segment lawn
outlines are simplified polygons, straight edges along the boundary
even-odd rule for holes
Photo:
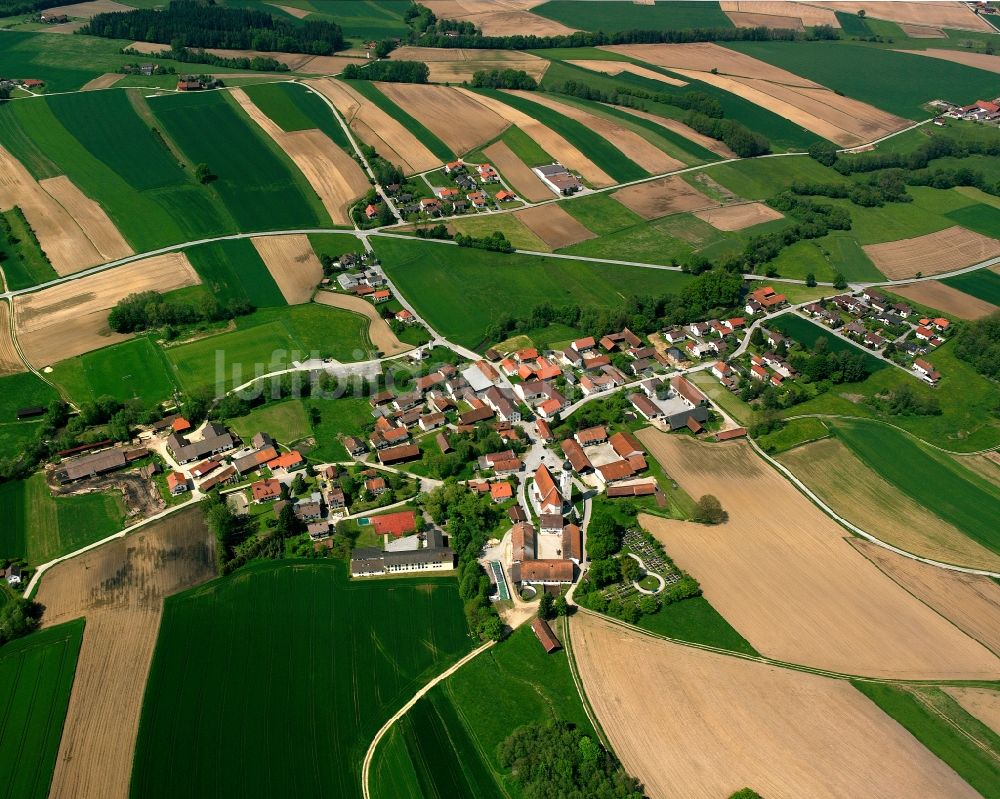
[[[946,455],[921,444],[909,436],[889,426],[872,421],[837,419],[828,421],[837,438],[883,477],[904,493],[962,531],[972,539],[995,552],[1000,553],[1000,532],[995,521],[1000,517],[1000,489]]]
[[[245,443],[255,434],[262,431],[268,433],[276,439],[279,444],[289,445],[311,434],[311,427],[302,399],[290,399],[279,402],[272,402],[254,410],[248,415],[229,420],[229,424]]]
[[[830,432],[822,420],[816,417],[803,417],[789,420],[779,429],[758,437],[757,442],[767,453],[776,454],[786,451],[802,444],[829,436]]]
[[[18,409],[33,406],[47,406],[51,401],[59,396],[57,391],[34,374],[30,372],[0,377],[0,422],[15,422]]]
[[[278,229],[329,226],[331,222],[314,190],[286,155],[245,115],[225,92],[204,92],[155,97],[149,101],[154,114],[169,135],[193,163],[206,163],[217,178],[210,185],[222,199],[243,232]]]
[[[648,177],[650,173],[623,155],[614,144],[582,123],[563,115],[552,109],[534,102],[524,97],[490,89],[476,89],[477,92],[500,101],[526,114],[561,135],[574,145],[597,166],[617,181],[622,182],[637,180]]]
[[[379,90],[376,83],[364,80],[351,80],[343,82],[349,85],[379,108],[401,124],[432,152],[436,156],[444,162],[448,162],[456,159],[456,154],[438,137]]]
[[[952,287],[985,301],[1000,306],[1000,275],[988,269],[981,269],[976,271],[943,279],[942,282]]]
[[[787,313],[768,321],[767,325],[768,329],[775,329],[788,336],[810,350],[814,348],[818,339],[822,338],[826,339],[828,352],[846,352],[863,355],[866,363],[870,371],[875,372],[879,370],[889,368],[889,364],[823,327],[793,313]]]
[[[353,156],[354,151],[340,123],[322,97],[304,85],[290,82],[277,82],[244,87],[246,92],[257,106],[282,129],[289,132],[310,129],[320,129],[339,146]]]
[[[363,436],[365,426],[372,421],[371,408],[367,398],[345,396],[337,399],[323,399],[315,396],[305,401],[310,414],[318,413],[318,420],[311,417],[313,433],[316,439],[316,445],[308,454],[309,461],[322,462],[343,461],[348,460],[348,455],[339,438],[346,435]]]
[[[256,307],[281,306],[286,304],[281,292],[250,239],[234,239],[213,242],[195,247],[186,251],[188,258],[202,279],[204,285],[211,289],[214,296],[223,304],[231,300],[248,301]]]
[[[278,793],[297,796],[355,797],[360,794],[361,761],[368,744],[384,721],[434,675],[441,672],[471,648],[456,582],[451,576],[349,581],[343,561],[254,562],[234,575],[168,598],[148,681],[136,749],[131,790],[134,797],[174,796],[177,763],[184,763],[185,790],[193,795],[267,797]]]
[[[606,265],[540,257],[502,254],[431,243],[376,237],[372,242],[388,275],[427,321],[443,335],[467,346],[483,346],[486,327],[506,315],[525,316],[538,304],[549,302],[556,306],[567,304],[621,306],[629,296],[644,294],[658,295],[677,291],[692,279],[690,275],[678,272]]]
[[[699,28],[732,28],[734,23],[722,12],[718,2],[686,2],[682,0],[661,1],[652,6],[628,4],[612,0],[593,0],[583,3],[566,0],[551,0],[532,9],[533,13],[560,22],[569,27],[590,31],[619,32],[633,30],[683,30]]]
[[[358,361],[370,358],[372,349],[368,336],[369,321],[360,315],[326,306],[307,304],[297,306],[263,309],[237,320],[236,329],[166,348],[165,352],[179,382],[188,390],[198,387],[213,387],[218,394],[263,374],[291,367],[293,361],[300,361],[315,357],[331,357],[341,361]]]
[[[147,337],[141,336],[137,338],[56,363],[49,377],[67,393],[77,404],[92,401],[103,396],[110,396],[122,402],[138,398],[145,407],[170,398],[178,386],[162,351]]]
[[[859,681],[852,681],[853,685],[902,726],[986,799],[1000,798],[1000,767],[997,760],[1000,755],[1000,735],[966,712],[954,699],[939,688],[931,686],[909,687]]]
[[[680,602],[664,606],[658,613],[649,616],[645,615],[639,621],[638,626],[657,634],[686,641],[717,647],[731,651],[752,655],[758,654],[754,648],[716,611],[704,597],[693,597]]]
[[[793,181],[824,183],[847,183],[847,179],[832,169],[824,166],[805,155],[762,159],[747,159],[736,162],[710,166],[684,177],[697,188],[702,188],[696,178],[696,174],[706,174],[744,199],[766,200],[786,190]]]
[[[358,238],[350,234],[340,233],[308,234],[309,242],[319,258],[325,254],[337,259],[340,255],[347,253],[361,253],[364,249]]]
[[[0,773],[4,774],[4,795],[21,799],[45,799],[48,795],[54,769],[84,630],[83,618],[48,628],[0,647],[0,707],[4,707],[4,718],[0,733]]]

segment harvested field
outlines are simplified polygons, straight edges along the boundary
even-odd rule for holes
[[[74,3],[47,9],[47,13],[56,15],[65,14],[69,16],[89,19],[100,13],[122,12],[132,10],[130,6],[119,3],[112,0],[90,0],[86,2]]]
[[[728,231],[741,230],[758,224],[783,218],[782,214],[764,203],[754,202],[694,212],[694,215],[719,230]]]
[[[290,71],[318,75],[338,74],[348,63],[365,63],[368,59],[349,56],[318,56],[300,53],[266,52],[262,51],[218,48],[205,48],[206,52],[225,58],[253,58],[257,57],[272,58],[288,66]],[[147,42],[134,42],[127,46],[141,53],[155,53],[169,49],[169,45]]]
[[[277,3],[270,3],[269,1],[268,5],[271,5],[298,19],[303,19],[311,13],[309,10],[298,8]]]
[[[614,145],[621,154],[652,174],[661,174],[683,168],[686,164],[668,155],[635,132],[624,127],[609,119],[594,115],[583,109],[555,100],[543,93],[520,91],[508,91],[508,93],[525,98],[551,109],[564,116],[579,122]]]
[[[996,306],[938,281],[924,281],[893,287],[893,292],[913,301],[942,311],[951,316],[969,320],[977,319],[998,310]]]
[[[555,21],[530,13],[530,9],[540,4],[546,0],[428,0],[427,6],[441,19],[455,19],[472,22],[486,36],[508,36],[528,33],[539,36],[561,35],[571,33],[575,30]]]
[[[10,307],[8,302],[0,302],[0,377],[27,371],[26,367],[20,359],[15,349],[10,326]]]
[[[1000,73],[1000,65],[996,57],[985,53],[978,53],[955,50],[949,50],[931,48],[924,50],[899,50],[901,52],[944,60],[995,73]]]
[[[925,275],[939,274],[963,268],[1000,254],[1000,241],[958,226],[954,226],[943,230],[922,236],[890,242],[863,246],[864,250],[879,271],[891,280],[900,280],[913,277],[919,272]]]
[[[532,202],[538,202],[551,199],[553,194],[530,168],[515,154],[505,142],[497,141],[483,151],[520,197]]]
[[[921,504],[903,493],[859,458],[837,439],[828,439],[803,445],[778,455],[777,459],[839,515],[882,540],[916,555],[962,566],[1000,571],[1000,557],[930,511]]]
[[[640,517],[642,525],[660,540],[679,565],[701,581],[707,600],[761,653],[784,660],[846,673],[895,678],[930,679],[995,679],[1000,672],[1000,659],[890,580],[844,540],[845,532],[774,470],[757,457],[746,442],[707,444],[646,428],[638,434],[656,459],[690,496],[715,495],[729,514],[729,522],[712,528],[649,516]]]
[[[85,91],[109,88],[112,86],[124,76],[122,73],[106,73],[93,79],[82,86],[80,90]]]
[[[274,279],[287,303],[291,305],[309,302],[313,294],[323,277],[323,269],[306,235],[301,233],[289,235],[256,237],[250,239]]]
[[[578,613],[571,621],[572,644],[581,680],[598,719],[626,770],[642,781],[646,794],[654,798],[719,799],[747,786],[770,798],[862,796],[883,799],[911,796],[951,798],[979,796],[956,774],[848,682],[752,662],[655,639],[588,613]]]
[[[0,209],[6,210],[18,205],[32,228],[43,251],[58,274],[65,275],[101,263],[103,259],[100,253],[68,212],[46,192],[22,165],[4,148],[0,146]]]
[[[430,71],[429,80],[434,83],[457,83],[471,80],[477,70],[512,69],[524,71],[540,82],[551,61],[525,52],[501,50],[449,48],[432,48],[405,46],[392,51],[391,58],[395,60],[414,60],[426,63]]]
[[[366,58],[344,55],[333,55],[329,56],[314,56],[299,67],[297,71],[308,74],[329,75],[339,74],[348,64],[363,64],[369,62]]]
[[[602,46],[602,49],[673,70],[678,68],[700,73],[718,69],[719,73],[731,77],[753,78],[771,81],[790,86],[820,87],[820,84],[753,57],[713,43],[691,43],[687,44],[637,44]]]
[[[717,204],[677,175],[626,187],[610,195],[616,200],[645,219],[654,219],[675,213],[713,207]]]
[[[106,262],[112,261],[134,254],[133,250],[98,203],[84,195],[66,175],[42,180],[38,184],[69,213]]]
[[[895,582],[957,626],[971,637],[979,641],[994,652],[1000,654],[1000,586],[990,578],[941,569],[895,553],[873,543],[859,539],[850,539],[851,544]]]
[[[899,26],[907,36],[911,38],[947,38],[945,31],[937,27],[908,24],[903,23]]]
[[[571,170],[579,173],[588,181],[596,187],[613,186],[617,182],[585,156],[581,151],[559,134],[521,111],[493,98],[476,94],[463,87],[458,90],[513,123],[538,144],[542,149]]]
[[[345,84],[331,79],[305,80],[306,85],[323,95],[332,102],[358,136],[367,144],[375,148],[383,157],[398,165],[408,174],[430,170],[439,165],[441,161],[400,123]]]
[[[16,298],[14,310],[18,341],[27,360],[38,368],[124,340],[131,336],[110,332],[107,323],[107,312],[120,300],[132,293],[153,290],[164,292],[198,284],[200,279],[184,253],[170,253],[140,260]]]
[[[731,11],[726,14],[736,27],[747,28],[766,27],[804,31],[804,26],[801,19],[797,17],[782,16],[748,12]]]
[[[325,291],[319,291],[314,299],[317,303],[350,311],[367,317],[370,321],[368,333],[374,348],[381,351],[385,357],[397,355],[413,349],[413,345],[401,342],[374,305],[361,297]]]
[[[988,480],[1000,488],[1000,452],[990,451],[979,454],[967,455],[956,455],[952,456],[960,465],[973,471],[978,475]]]
[[[969,713],[1000,735],[1000,691],[983,688],[948,686],[943,686],[943,690],[950,695]]]
[[[36,599],[46,607],[43,623],[47,626],[86,615],[84,638],[49,797],[99,797],[128,797],[133,753],[146,680],[158,630],[164,596],[205,581],[214,576],[214,538],[206,528],[199,508],[189,508],[157,521],[137,533],[57,565],[44,576]]]
[[[414,84],[397,84],[381,82],[378,88],[382,93],[425,126],[457,154],[465,153],[498,136],[509,126],[510,122],[452,87]]]
[[[322,131],[315,129],[286,132],[264,114],[242,89],[237,88],[232,91],[232,95],[245,111],[278,145],[293,161],[315,191],[335,224],[350,225],[349,207],[352,201],[366,193],[369,187],[368,180],[359,165]]]
[[[835,3],[827,2],[814,3],[813,5],[850,14],[856,14],[858,10],[864,9],[871,17],[900,23],[978,31],[995,32],[991,25],[976,14],[963,2],[934,2],[929,0],[881,2],[876,4],[839,0]]]
[[[553,249],[556,250],[597,236],[569,214],[559,204],[551,203],[514,212],[514,216]]]
[[[567,63],[589,70],[614,76],[624,72],[662,82],[669,85],[680,86],[689,85],[686,81],[671,77],[642,66],[630,62],[620,61],[592,60],[571,60]]]
[[[720,5],[722,11],[732,18],[732,13],[765,15],[771,17],[786,17],[798,19],[805,26],[828,25],[838,29],[840,25],[833,11],[809,3],[774,0],[721,0]],[[782,27],[776,24],[772,24],[768,27]],[[734,18],[734,24],[738,24]]]
[[[735,158],[736,154],[724,143],[700,133],[691,128],[680,121],[658,116],[643,111],[622,106],[616,106],[615,108],[626,113],[651,121],[690,140],[695,143],[725,158]]]

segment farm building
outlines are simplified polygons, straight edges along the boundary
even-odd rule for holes
[[[218,454],[233,448],[235,443],[231,435],[220,425],[210,422],[205,427],[200,440],[192,442],[175,432],[167,440],[167,447],[177,462],[182,464],[202,459],[210,455]]]
[[[542,560],[530,560],[520,563],[520,582],[539,585],[558,585],[572,583],[574,578],[574,565],[571,560],[557,559],[546,559]]]
[[[124,467],[128,463],[124,451],[116,447],[65,462],[55,473],[56,478],[61,483],[66,483],[91,477],[95,477]]]
[[[542,181],[542,182],[558,196],[565,196],[570,195],[582,189],[583,185],[566,167],[558,163],[552,164],[531,169]]]
[[[533,631],[547,653],[551,653],[560,649],[561,644],[549,625],[545,620],[536,617],[532,621],[531,626]]]

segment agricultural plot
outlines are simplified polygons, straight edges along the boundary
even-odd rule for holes
[[[514,216],[545,242],[550,249],[557,249],[569,246],[596,236],[564,210],[562,205],[551,203],[514,212]]]
[[[390,357],[413,349],[412,345],[402,342],[393,331],[386,320],[382,317],[377,307],[363,298],[353,295],[322,291],[316,294],[315,302],[330,307],[339,308],[364,317],[369,320],[367,336],[374,348],[382,353],[384,357]]]
[[[286,236],[276,236],[256,237],[249,239],[264,263],[287,303],[291,305],[309,302],[313,294],[323,277],[323,268],[308,239],[305,234],[291,234]]]
[[[266,796],[280,790],[299,795],[358,796],[362,755],[379,726],[422,684],[467,652],[470,645],[455,581],[451,578],[407,578],[395,580],[348,581],[342,561],[255,562],[236,575],[168,600],[146,694],[131,791],[136,796],[172,796],[171,777],[179,759],[185,763],[186,781],[194,793],[212,792],[218,795]],[[253,703],[241,691],[229,690],[226,674],[235,667],[257,688]],[[243,775],[237,785],[227,780],[233,766]],[[207,711],[217,724],[198,723]],[[249,605],[259,609],[250,616],[244,611]],[[259,742],[248,746],[242,733]]]
[[[47,383],[31,372],[21,372],[0,377],[0,423],[15,423],[18,409],[34,405],[46,406],[54,399],[58,398],[58,392]],[[16,427],[20,427],[24,423],[17,423]]]
[[[924,281],[892,287],[894,293],[927,307],[939,310],[947,315],[969,320],[978,319],[997,310],[997,306],[960,289],[962,278],[973,277],[972,286],[987,286],[988,291],[990,281],[978,277],[976,272],[944,279],[946,281]],[[996,278],[997,293],[1000,300],[1000,278],[987,270],[981,270],[984,275],[991,275]],[[954,281],[958,281],[957,287]]]
[[[986,53],[970,52],[959,50],[950,50],[929,48],[921,50],[899,50],[898,52],[937,59],[993,73],[1000,72],[1000,65],[996,65],[996,60]]]
[[[162,352],[148,337],[142,336],[131,340],[99,349],[55,364],[48,377],[66,393],[77,404],[93,401],[103,396],[111,396],[121,402],[138,400],[147,407],[171,397],[177,386]]]
[[[676,213],[711,207],[715,203],[689,183],[679,176],[672,176],[626,187],[610,194],[613,198],[643,218],[649,220]]]
[[[473,347],[485,344],[483,337],[487,327],[505,315],[526,316],[535,305],[545,302],[616,306],[631,294],[657,294],[675,291],[692,279],[684,273],[616,266],[477,251],[476,259],[470,259],[462,248],[390,239],[375,238],[373,244],[387,274],[433,328],[453,341]]]
[[[419,120],[406,111],[390,98],[387,92],[384,92],[379,84],[363,80],[343,81],[349,87],[374,105],[409,131],[431,151],[437,159],[439,163],[453,160],[456,155],[449,146]]]
[[[890,482],[838,439],[827,439],[810,443],[779,455],[777,459],[839,515],[885,542],[917,555],[947,563],[996,571],[1000,569],[1000,556],[967,536],[959,528],[936,515],[933,497],[915,499]]]
[[[875,12],[868,6],[869,15],[878,19],[883,19],[899,23],[945,27],[960,30],[981,31],[996,33],[995,29],[985,20],[964,4],[943,2],[918,2],[904,1],[880,4]],[[867,8],[863,2],[838,2],[834,3],[817,3],[818,6],[837,10],[847,14],[857,15],[858,11]]]
[[[575,197],[569,202],[560,203],[565,210],[592,231],[602,236],[635,226],[643,226],[644,222],[643,218],[612,198],[608,192]]]
[[[991,270],[977,270],[977,271],[943,279],[942,283],[963,293],[974,297],[986,303],[996,306],[1000,305],[1000,274]]]
[[[703,160],[708,161],[715,160],[715,157],[728,158],[736,157],[734,152],[722,142],[704,135],[689,127],[680,121],[652,114],[636,109],[622,107],[617,110],[635,117],[652,123],[681,137],[683,146],[692,151]]]
[[[472,216],[450,220],[448,224],[450,229],[466,235],[479,236],[490,235],[497,231],[502,232],[515,248],[536,251],[550,252],[553,248],[544,241],[514,213],[488,214]],[[541,208],[557,207],[552,205]]]
[[[828,351],[833,352],[846,352],[863,355],[867,366],[873,372],[890,367],[885,361],[875,357],[866,352],[859,347],[813,322],[794,313],[787,313],[768,321],[768,329],[773,328],[790,337],[804,346],[810,349],[814,348],[818,339],[822,338],[826,339]]]
[[[742,230],[755,225],[784,218],[781,213],[762,203],[745,203],[742,204],[693,212],[694,216],[708,223],[719,230],[726,231]]]
[[[875,267],[855,238],[849,233],[831,233],[819,239],[803,240],[783,249],[775,259],[767,264],[781,276],[791,279],[805,279],[810,272],[820,281],[834,282],[839,272],[848,282],[879,281],[886,279]]]
[[[39,632],[5,645],[0,652],[0,701],[5,709],[4,722],[0,731],[0,769],[5,775],[5,794],[25,799],[45,799],[48,795],[84,629],[83,621],[74,621]]]
[[[603,728],[627,771],[640,779],[649,795],[709,798],[729,795],[749,784],[763,796],[862,795],[887,799],[911,793],[936,797],[973,797],[977,794],[955,774],[851,687],[850,683],[733,658],[656,640],[587,613],[576,615],[571,622],[574,650],[583,686]],[[735,729],[741,730],[737,742],[730,733]],[[808,769],[795,766],[808,761]]]
[[[742,442],[710,445],[648,429],[637,434],[653,456],[690,496],[715,495],[729,515],[727,523],[693,532],[690,524],[651,516],[640,516],[641,525],[661,541],[677,564],[700,581],[707,600],[763,655],[846,673],[882,677],[993,679],[1000,669],[998,658],[888,579],[844,540],[844,531]]]
[[[992,730],[1000,735],[1000,692],[986,688],[960,687],[944,687],[943,690],[953,698],[969,713],[984,723]]]
[[[485,35],[505,36],[522,34],[527,31],[539,36],[568,34],[575,30],[559,21],[540,16],[531,11],[539,4],[538,0],[507,0],[499,10],[493,3],[479,0],[430,0],[428,5],[438,18],[472,22]]]
[[[10,305],[6,302],[0,302],[0,377],[20,373],[26,371],[26,367],[20,359],[14,346],[10,323]]]
[[[311,227],[329,224],[329,217],[306,180],[273,143],[263,139],[264,134],[255,130],[224,92],[205,92],[150,98],[150,108],[166,132],[193,163],[206,163],[217,178],[212,185],[238,224],[241,231],[269,230],[293,227]]]
[[[261,431],[266,431],[282,444],[288,445],[307,437],[312,431],[303,402],[297,398],[284,401],[269,403],[252,411],[245,416],[230,420],[231,426],[243,440],[250,440],[252,436]]]
[[[592,59],[585,59],[581,60],[569,60],[564,63],[573,65],[589,71],[598,72],[613,76],[617,76],[623,72],[674,86],[686,86],[687,82],[639,65],[630,61],[624,61]]]
[[[280,82],[247,86],[243,89],[259,109],[284,131],[289,132],[314,129],[319,129],[349,154],[353,154],[353,148],[338,119],[320,94],[299,83],[287,82]]]
[[[189,249],[185,253],[201,279],[202,283],[223,304],[232,300],[249,302],[256,307],[282,306],[286,304],[281,291],[251,241],[246,239],[236,239],[212,242]]]
[[[477,70],[512,69],[526,72],[537,80],[540,80],[551,62],[538,56],[522,51],[475,49],[435,48],[404,46],[393,51],[390,57],[394,60],[408,60],[425,62],[429,68],[429,80],[433,83],[458,83],[470,81]]]
[[[531,202],[538,202],[547,200],[553,197],[551,190],[543,184],[537,176],[524,161],[519,158],[505,141],[500,140],[483,149],[484,155],[491,161],[519,196]]]
[[[107,324],[107,312],[120,300],[132,293],[153,290],[164,293],[199,283],[198,275],[183,253],[170,253],[143,259],[19,297],[15,300],[14,313],[18,339],[27,360],[38,368],[127,339],[127,335],[111,332]]]
[[[957,270],[996,256],[1000,254],[1000,241],[957,226],[939,232],[902,240],[864,246],[865,252],[879,270],[889,279],[897,280],[922,274],[931,275]]]
[[[70,214],[105,261],[115,260],[131,255],[133,251],[103,210],[95,201],[87,197],[65,176],[41,180],[39,185]]]
[[[681,1],[629,4],[606,0],[597,0],[583,4],[561,0],[550,0],[534,8],[534,13],[579,29],[611,33],[638,29],[643,30],[659,30],[664,29],[683,30],[699,28],[730,28],[732,24],[726,15],[722,13],[719,2],[687,2]]]

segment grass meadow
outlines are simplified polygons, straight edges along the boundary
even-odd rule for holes
[[[436,156],[445,162],[454,160],[456,156],[446,144],[420,122],[409,114],[378,89],[376,83],[365,80],[350,80],[344,82],[401,124],[432,152]]]
[[[47,406],[51,400],[58,398],[58,392],[30,371],[17,374],[0,377],[0,423],[9,422],[16,422],[17,409],[32,406]]]
[[[122,402],[139,398],[146,407],[170,397],[178,385],[162,352],[148,337],[141,336],[136,338],[62,361],[55,365],[49,377],[58,385],[78,404],[92,401],[103,396],[110,396]]]
[[[26,637],[6,644],[0,650],[0,707],[4,708],[3,723],[0,727],[0,771],[4,776],[4,795],[21,799],[44,799],[48,796],[73,682],[84,629],[83,618],[33,633]]]
[[[349,581],[342,561],[254,562],[243,570],[167,599],[145,696],[135,756],[131,793],[137,797],[174,796],[177,764],[183,761],[186,790],[193,795],[265,797],[278,793],[299,796],[355,797],[360,794],[361,761],[368,744],[381,724],[424,683],[467,652],[471,646],[454,577],[420,577]]]
[[[682,0],[661,1],[652,6],[626,4],[612,0],[592,0],[584,4],[565,0],[551,0],[532,9],[533,13],[562,23],[573,28],[592,31],[616,32],[634,30],[664,29],[683,30],[698,28],[733,28],[733,23],[722,11],[718,2],[686,2]]]
[[[245,91],[259,108],[283,130],[289,132],[317,128],[321,130],[339,146],[352,155],[354,151],[340,123],[321,96],[301,84],[289,82],[279,82],[253,85],[246,87]]]
[[[889,368],[889,364],[823,327],[793,313],[787,313],[768,321],[767,328],[777,330],[808,348],[812,349],[820,338],[826,339],[828,352],[846,352],[864,355],[869,369],[874,372],[882,369]]]
[[[954,210],[946,214],[948,217],[961,226],[982,234],[996,238],[1000,238],[1000,209],[983,203],[979,203]],[[991,158],[995,165],[997,160]]]
[[[603,193],[580,196],[560,203],[560,207],[593,232],[602,237],[625,229],[637,227],[646,223],[644,219],[621,203],[611,197],[611,193]]]
[[[830,436],[830,432],[822,420],[817,417],[804,417],[789,420],[779,429],[758,437],[757,442],[765,451],[771,454],[779,454],[802,444]]]
[[[254,410],[245,416],[230,420],[230,425],[244,441],[249,441],[255,433],[262,431],[269,433],[281,444],[288,445],[308,436],[312,430],[303,400],[291,399],[285,401],[270,403]]]
[[[759,654],[755,650],[704,597],[693,597],[664,607],[656,614],[642,617],[638,623],[640,627],[654,633],[678,639],[722,648],[751,655]]]
[[[0,237],[0,261],[8,290],[17,290],[29,287],[58,278],[57,274],[36,242],[25,217],[12,209],[0,213],[10,229],[10,235],[17,239],[16,244],[9,241],[6,235]]]
[[[188,249],[186,254],[205,285],[223,305],[230,300],[248,301],[256,307],[284,306],[286,302],[281,292],[250,239],[233,239],[213,242]]]
[[[443,335],[464,345],[473,347],[484,345],[483,334],[488,325],[506,315],[526,316],[535,305],[548,302],[556,306],[568,304],[619,306],[631,295],[668,293],[678,290],[692,279],[689,275],[678,272],[618,266],[479,251],[472,256],[467,249],[439,244],[375,237],[373,244],[387,274],[427,321]]]
[[[976,271],[943,279],[943,283],[982,300],[1000,306],[1000,275],[988,269],[981,269]]]

